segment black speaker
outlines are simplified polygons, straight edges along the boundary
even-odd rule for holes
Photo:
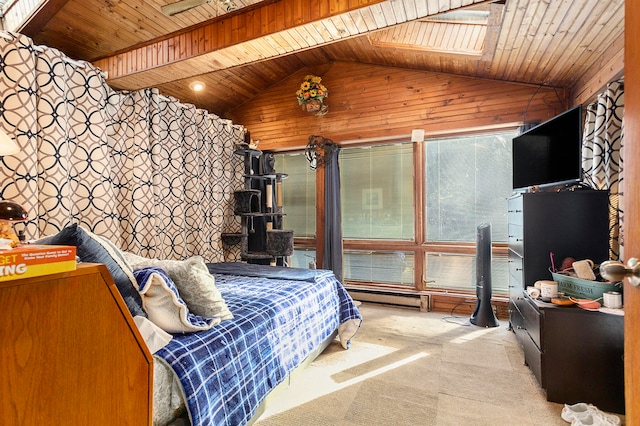
[[[477,228],[476,268],[476,287],[477,303],[474,311],[470,318],[470,323],[482,327],[498,327],[499,323],[496,317],[491,304],[492,291],[491,280],[491,261],[492,257],[491,250],[491,225],[488,223],[482,223]]]

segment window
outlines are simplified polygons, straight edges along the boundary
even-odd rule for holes
[[[454,254],[440,253],[426,253],[425,263],[426,279],[427,287],[434,288],[452,289],[464,291],[468,291],[475,288],[476,284],[476,259],[475,255]],[[493,255],[491,269],[491,286],[493,291],[500,293],[508,293],[508,263],[506,255]]]
[[[342,149],[340,155],[341,191],[343,238],[360,239],[414,240],[414,221],[413,148],[411,143],[361,148],[350,148]]]
[[[511,163],[511,140],[517,133],[511,131],[500,133],[428,140],[425,144],[425,239],[427,244],[447,242],[475,244],[477,237],[477,226],[483,223],[491,223],[492,243],[507,241],[507,198],[512,194]],[[424,279],[428,287],[468,290],[475,287],[475,255],[468,255],[444,252],[440,253],[425,253],[425,268]],[[508,272],[506,255],[493,255],[492,260],[492,289],[498,292],[508,292]]]
[[[427,288],[459,290],[469,292],[475,289],[475,251],[477,228],[481,223],[491,223],[492,243],[507,243],[507,199],[511,194],[511,141],[516,131],[503,131],[497,133],[430,139],[420,145],[401,143],[363,147],[341,148],[340,155],[342,218],[344,245],[344,279],[352,282],[373,283],[404,288],[415,288],[422,281]],[[315,176],[303,154],[277,154],[275,169],[290,176],[284,180],[284,227],[293,230],[296,237],[315,238],[316,195]],[[492,259],[492,289],[497,292],[508,292],[508,266],[506,252],[498,248]],[[306,267],[317,255],[310,245],[301,244],[295,251],[291,262],[293,266]],[[418,178],[424,185],[423,204],[415,201],[415,183]],[[414,154],[423,152],[423,175],[416,172]],[[423,217],[424,235],[416,236],[415,217]]]
[[[289,176],[283,180],[283,210],[285,214],[283,218],[283,228],[293,230],[296,238],[301,237],[314,238],[316,229],[316,190],[315,171],[310,168],[308,162],[303,154],[276,154],[275,159],[275,168],[278,173],[283,173]]]
[[[344,277],[354,281],[384,283],[413,287],[415,270],[414,263],[414,252],[367,251],[345,250],[344,257]]]
[[[425,144],[425,191],[426,195],[425,220],[426,242],[471,242],[476,240],[476,229],[479,224],[487,222],[491,224],[492,242],[507,242],[507,198],[512,194],[511,163],[511,141],[516,132],[503,132],[498,134],[493,134],[429,140]]]

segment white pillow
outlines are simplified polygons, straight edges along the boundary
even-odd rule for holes
[[[207,330],[221,322],[220,318],[205,318],[195,315],[190,312],[171,279],[163,270],[157,267],[134,269],[134,275],[138,283],[144,309],[147,314],[149,320],[168,333],[181,333]]]
[[[190,311],[197,315],[211,318],[215,317],[223,320],[232,319],[233,316],[216,285],[214,276],[210,274],[203,257],[196,256],[183,260],[171,260],[149,259],[124,251],[123,256],[133,269],[151,266],[156,266],[164,270],[176,285],[180,295],[187,305]]]

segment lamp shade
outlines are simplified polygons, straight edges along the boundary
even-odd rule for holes
[[[0,130],[0,156],[9,155],[17,154],[20,150],[19,146],[2,130]]]
[[[0,220],[5,221],[15,222],[19,222],[27,220],[28,216],[27,211],[20,205],[16,203],[8,201],[0,201]]]

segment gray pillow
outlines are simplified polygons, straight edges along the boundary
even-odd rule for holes
[[[232,319],[233,316],[216,285],[214,276],[210,274],[204,259],[199,256],[194,256],[185,260],[172,260],[150,259],[126,252],[122,252],[123,256],[133,269],[153,266],[158,267],[165,271],[175,284],[180,295],[187,305],[190,311],[197,315],[209,318]]]

